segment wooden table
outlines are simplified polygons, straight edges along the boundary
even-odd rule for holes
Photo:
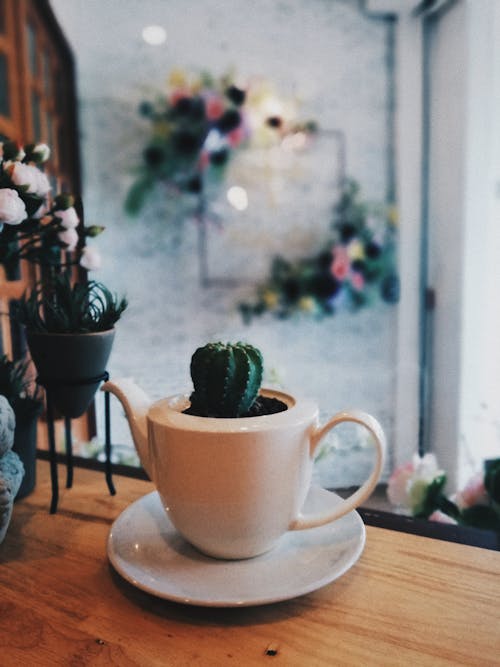
[[[58,665],[81,666],[182,665],[209,667],[267,665],[297,666],[336,665],[500,665],[500,553],[372,527],[367,527],[367,544],[359,562],[342,578],[320,590],[297,599],[268,606],[233,609],[192,608],[152,597],[119,578],[107,561],[106,540],[112,522],[129,503],[152,489],[151,483],[117,476],[117,496],[109,497],[102,474],[77,468],[73,490],[62,490],[58,514],[49,516],[50,486],[47,462],[39,462],[37,492],[15,505],[13,520],[4,543],[0,547],[0,663],[1,667]]]

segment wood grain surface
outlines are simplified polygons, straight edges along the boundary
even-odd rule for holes
[[[122,580],[108,563],[105,544],[112,522],[129,503],[153,489],[150,483],[123,477],[115,478],[118,495],[110,498],[101,473],[77,468],[73,490],[62,490],[58,514],[49,516],[50,488],[47,462],[39,462],[37,490],[17,505],[6,539],[0,548],[0,667],[60,665],[80,666],[198,666],[209,667],[267,665],[298,666],[341,665],[500,665],[500,553],[377,528],[367,527],[367,545],[359,562],[343,577],[320,590],[297,599],[268,606],[237,609],[210,609],[185,606],[154,598]]]

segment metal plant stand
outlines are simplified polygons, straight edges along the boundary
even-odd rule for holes
[[[101,376],[75,382],[61,381],[47,381],[38,376],[37,383],[45,389],[46,398],[49,453],[52,493],[50,508],[50,513],[53,514],[57,512],[59,493],[54,417],[54,410],[52,396],[52,390],[56,388],[80,386],[108,380],[110,375],[105,371]],[[115,496],[116,492],[112,479],[111,442],[110,397],[106,392],[104,396],[105,410],[105,478],[110,494]],[[73,456],[71,422],[71,417],[64,416],[66,447],[66,488],[71,488],[73,483]]]

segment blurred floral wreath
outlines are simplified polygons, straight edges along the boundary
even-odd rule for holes
[[[131,215],[138,215],[157,183],[164,185],[168,195],[175,196],[184,194],[201,195],[206,192],[208,185],[220,182],[235,150],[247,146],[253,141],[259,145],[272,145],[287,138],[292,148],[301,149],[310,135],[317,130],[314,122],[296,123],[290,101],[279,99],[271,85],[261,80],[255,80],[246,88],[235,84],[232,76],[226,75],[217,79],[207,72],[194,76],[177,69],[170,73],[167,93],[157,97],[155,101],[143,101],[138,109],[141,116],[150,122],[150,134],[142,153],[142,159],[135,171],[135,179],[125,200],[125,209]]]
[[[313,256],[290,261],[280,256],[274,257],[269,278],[257,288],[256,301],[241,303],[239,307],[244,320],[248,323],[254,317],[269,312],[279,318],[287,318],[299,314],[320,317],[334,314],[338,309],[345,308],[353,310],[369,305],[379,298],[388,303],[396,303],[399,298],[399,280],[396,264],[396,216],[393,208],[369,206],[360,200],[360,187],[354,180],[348,180],[333,211],[332,236],[321,250]]]

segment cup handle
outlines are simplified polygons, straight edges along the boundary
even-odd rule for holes
[[[353,422],[363,426],[372,434],[376,450],[376,461],[370,476],[359,489],[332,509],[319,514],[307,515],[300,514],[290,525],[289,530],[298,530],[320,526],[333,521],[343,516],[357,507],[370,495],[378,482],[383,467],[386,448],[386,440],[382,427],[374,417],[364,412],[355,410],[341,412],[332,417],[326,424],[314,430],[311,436],[311,444],[310,455],[312,456],[321,439],[332,429],[339,424],[345,422]]]

